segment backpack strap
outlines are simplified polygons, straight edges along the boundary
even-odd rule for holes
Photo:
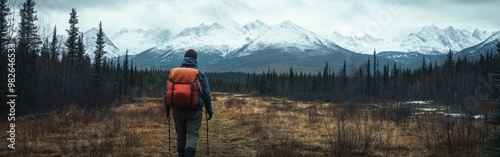
[[[190,94],[190,103],[188,104],[193,105],[195,104],[193,104],[194,92],[194,82],[191,82],[190,85],[191,90],[189,91],[191,91]]]
[[[197,68],[198,72],[198,77],[197,75],[198,79],[198,83],[199,81],[198,86],[200,94],[201,97],[203,93],[203,87],[202,89],[203,85],[202,87],[203,81],[202,76],[200,75],[202,75],[200,70],[198,69]]]
[[[174,91],[175,82],[171,80],[169,81],[172,82],[171,91],[172,91],[171,94],[171,106],[174,106],[174,94],[173,89]]]

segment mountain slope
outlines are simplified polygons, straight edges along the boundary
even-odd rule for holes
[[[485,54],[486,52],[491,51],[496,52],[497,47],[496,46],[497,42],[500,42],[500,30],[499,32],[495,32],[493,35],[489,37],[484,41],[476,45],[466,48],[462,50],[457,53],[458,56],[466,56],[469,58],[475,59],[479,58],[481,54]]]

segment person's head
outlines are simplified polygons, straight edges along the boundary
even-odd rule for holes
[[[190,49],[186,51],[184,57],[184,58],[189,57],[195,60],[197,60],[197,52],[194,50],[192,49]]]

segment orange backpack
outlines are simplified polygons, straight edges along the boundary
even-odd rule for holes
[[[201,92],[199,84],[200,80],[199,72],[200,73],[198,69],[181,67],[179,68],[174,68],[170,71],[168,84],[167,88],[166,99],[166,105],[172,107],[183,109],[195,109],[198,104],[198,99]]]

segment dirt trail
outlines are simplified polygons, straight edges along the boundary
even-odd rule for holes
[[[252,139],[246,135],[244,128],[239,127],[230,122],[229,118],[232,112],[224,106],[224,97],[223,100],[213,101],[214,115],[212,120],[208,121],[209,126],[209,144],[210,156],[226,156],[230,157],[247,156],[255,156],[255,150],[251,147],[254,146]],[[207,155],[207,150],[206,115],[203,118],[202,128],[200,130],[200,138],[198,144],[197,156],[203,157]],[[172,141],[175,141],[175,134],[172,127]],[[173,145],[172,151],[176,149]],[[175,151],[172,153],[176,155]]]
[[[227,100],[228,96],[220,97],[218,101],[213,101],[214,115],[212,120],[208,121],[209,126],[209,155],[207,155],[207,146],[206,117],[204,112],[203,120],[198,143],[197,154],[198,157],[212,156],[223,157],[221,156],[236,157],[240,157],[255,156],[256,154],[254,138],[248,135],[247,128],[234,125],[234,120],[229,119],[236,116],[232,109],[229,109],[224,106],[224,102]],[[162,120],[150,126],[147,125],[144,129],[147,133],[155,134],[148,137],[159,138],[161,139],[150,139],[153,140],[158,140],[161,142],[154,142],[156,146],[153,146],[147,151],[140,154],[147,156],[161,156],[161,154],[166,154],[169,156],[177,156],[176,139],[175,131],[173,119],[172,118],[170,132],[171,141],[170,155],[168,152],[168,124],[166,120]],[[141,102],[118,107],[118,109],[133,105],[140,108],[135,111],[147,110],[144,108],[154,108],[155,110],[159,109],[164,113],[161,99],[154,98],[153,100],[145,100],[144,102],[150,102],[150,105],[144,106],[139,104],[143,103]],[[142,142],[146,142],[144,138]]]

